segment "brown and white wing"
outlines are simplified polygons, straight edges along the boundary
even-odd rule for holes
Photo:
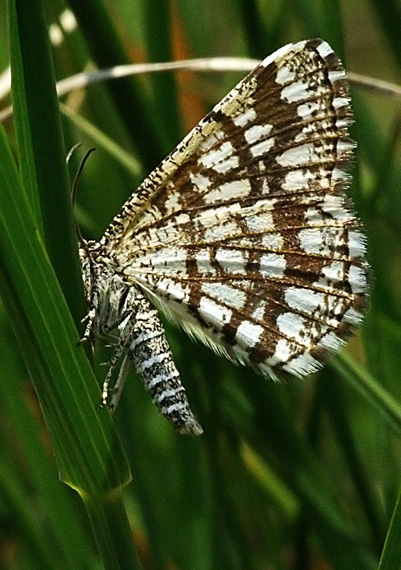
[[[250,364],[263,373],[273,376],[281,370],[297,375],[307,374],[317,369],[330,353],[338,349],[362,317],[367,295],[367,265],[365,261],[365,239],[346,192],[349,182],[347,171],[354,146],[348,135],[348,127],[352,119],[347,83],[341,63],[328,44],[320,40],[309,40],[285,46],[267,58],[221,101],[143,183],[126,204],[105,233],[101,243],[110,251],[125,278],[142,287],[152,300],[187,332],[236,361]]]

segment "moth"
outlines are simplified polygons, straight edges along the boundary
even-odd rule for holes
[[[99,242],[81,240],[80,253],[88,311],[84,339],[117,333],[117,340],[103,387],[103,403],[115,408],[131,362],[158,409],[181,433],[198,435],[203,431],[190,407],[159,316],[158,309],[190,335],[236,363],[251,365],[257,372],[274,379],[285,373],[300,377],[316,371],[330,355],[341,348],[364,314],[368,290],[365,236],[348,195],[350,162],[355,148],[348,131],[352,118],[348,84],[341,62],[327,43],[317,38],[287,45],[270,55],[213,108],[131,196],[109,226]],[[117,367],[119,371],[113,390],[109,389]]]

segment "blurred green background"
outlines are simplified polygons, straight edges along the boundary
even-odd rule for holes
[[[143,568],[160,570],[241,569],[401,569],[401,517],[396,505],[401,479],[401,235],[400,100],[352,85],[355,120],[351,135],[358,143],[351,193],[367,232],[372,273],[371,307],[362,327],[340,355],[316,375],[305,380],[274,384],[218,357],[166,324],[176,362],[194,409],[206,432],[199,438],[181,437],[159,416],[137,377],[132,373],[114,418],[116,430],[128,459],[133,481],[124,488],[124,507]],[[224,0],[218,3],[211,0],[80,0],[47,0],[43,5],[53,41],[52,52],[56,80],[84,71],[126,63],[223,56],[247,56],[261,59],[285,43],[320,36],[330,43],[349,71],[400,84],[401,64],[401,9],[398,1],[386,0]],[[85,237],[98,239],[126,199],[146,175],[244,74],[183,72],[150,75],[98,84],[69,93],[62,100],[74,117],[61,116],[66,150],[81,142],[68,167],[72,179],[85,150],[96,145],[81,178],[74,213]],[[27,356],[15,337],[3,302],[0,317],[0,569],[133,567],[127,562],[101,562],[93,534],[95,522],[90,523],[79,494],[59,481],[54,454],[56,436],[62,447],[63,431],[48,433],[24,362]],[[5,18],[0,18],[0,69],[9,66],[9,27]],[[101,385],[109,351],[100,345],[95,356],[96,375]],[[25,94],[33,106],[40,90],[42,61],[35,62],[38,92]],[[4,125],[13,151],[19,150],[10,119]],[[0,82],[3,109],[11,102],[6,84]],[[130,537],[123,535],[119,547],[122,560]],[[107,146],[111,140],[121,149],[112,155]],[[0,1],[2,15],[15,3]],[[131,156],[130,170],[122,159],[123,150]],[[83,119],[99,130],[92,135]],[[51,166],[52,155],[42,157]]]

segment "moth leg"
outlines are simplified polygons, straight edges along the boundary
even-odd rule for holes
[[[111,398],[109,398],[110,391],[108,387],[109,383],[105,381],[103,385],[102,398],[103,396],[103,402],[107,402],[108,398],[109,400],[108,407],[111,412],[113,412],[117,406],[125,384],[129,371],[131,364],[129,360],[128,356],[125,356],[122,363],[117,380],[112,390]]]
[[[86,301],[88,308],[88,312],[81,322],[86,322],[85,332],[80,340],[81,344],[89,339],[92,334],[96,334],[98,315],[98,311],[100,300],[99,278],[101,275],[101,268],[94,263],[88,248],[88,242],[82,241],[82,246],[78,249],[82,267],[82,277],[84,285]]]
[[[94,324],[96,319],[96,309],[93,305],[89,310],[86,315],[81,321],[82,323],[86,322],[86,325],[84,333],[79,342],[81,344],[87,342],[94,328]]]
[[[121,366],[118,377],[112,389],[109,388],[113,373],[125,350],[127,350],[127,344],[130,340],[122,333],[119,340],[115,346],[113,354],[110,360],[107,364],[108,366],[108,370],[102,386],[102,401],[99,407],[101,408],[107,405],[112,413],[113,412],[117,404],[128,373],[129,366],[128,368],[125,358]],[[125,321],[127,321],[133,316],[129,315],[122,324],[124,331],[125,325]],[[109,394],[112,390],[113,394],[109,402]],[[118,392],[118,397],[115,397],[116,392]]]

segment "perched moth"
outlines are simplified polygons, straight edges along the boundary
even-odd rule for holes
[[[116,366],[123,361],[108,405],[115,407],[131,361],[160,412],[182,433],[198,434],[203,431],[190,408],[155,306],[193,337],[237,363],[249,365],[262,374],[274,378],[285,372],[300,377],[316,371],[332,353],[340,348],[362,318],[368,290],[365,238],[347,193],[349,182],[348,170],[354,147],[347,130],[352,120],[348,86],[342,63],[326,42],[316,39],[287,45],[266,58],[221,101],[156,168],[122,207],[99,242],[81,240],[80,252],[88,309],[85,337],[107,336],[115,328],[118,338],[103,388],[103,404],[108,403],[109,384]]]

